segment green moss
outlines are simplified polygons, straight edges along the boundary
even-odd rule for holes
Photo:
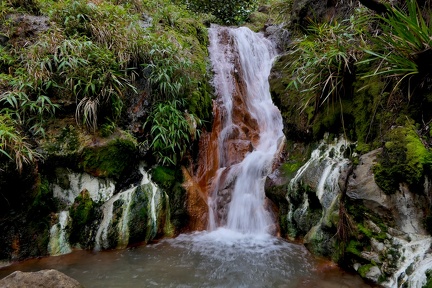
[[[385,143],[382,153],[378,159],[378,163],[374,167],[374,172],[375,180],[379,187],[387,194],[391,194],[398,190],[399,183],[407,183],[413,192],[418,191],[423,191],[422,184],[425,173],[430,170],[432,163],[432,154],[423,144],[416,132],[415,128],[411,123],[407,122],[404,126],[395,128],[389,131],[385,136]]]
[[[49,180],[39,175],[36,184],[36,191],[34,199],[30,209],[30,213],[35,216],[45,217],[51,212],[56,210],[56,203],[53,196],[52,189],[51,191]]]
[[[362,265],[358,270],[359,275],[363,278],[367,277],[366,276],[366,275],[373,266],[376,266],[372,264],[365,264],[367,265]]]
[[[364,225],[362,224],[358,224],[357,226],[358,232],[362,233],[365,236],[370,239],[373,238],[377,240],[383,241],[383,240],[387,239],[386,233],[381,231],[382,232],[377,233],[369,229]]]
[[[142,187],[138,187],[132,197],[130,209],[130,215],[128,224],[129,228],[129,243],[137,243],[143,241],[150,240],[145,238],[149,229],[148,225],[148,221],[149,215],[147,207],[148,207],[149,200],[145,189],[149,189],[149,187],[146,186]]]
[[[185,205],[186,201],[186,192],[182,185],[183,181],[183,175],[179,169],[174,169],[163,166],[158,166],[151,170],[152,180],[160,187],[166,192],[169,197],[169,201],[171,222],[175,230],[177,231],[184,227],[188,224],[188,215],[187,210]]]
[[[355,132],[356,138],[359,144],[359,152],[368,152],[370,147],[366,145],[368,143],[376,137],[379,131],[380,121],[382,117],[381,111],[383,103],[388,95],[385,91],[385,83],[378,77],[372,77],[365,79],[359,79],[355,82],[353,104],[353,112],[355,127]],[[369,67],[364,69],[370,69]]]
[[[151,170],[152,178],[152,180],[164,189],[171,187],[175,183],[177,179],[176,178],[177,175],[175,170],[164,166],[158,166]]]
[[[361,243],[355,240],[350,240],[350,241],[347,246],[345,251],[347,252],[345,253],[350,253],[357,256],[361,257],[362,245]]]
[[[83,247],[88,247],[89,243],[89,234],[90,226],[95,219],[97,214],[96,211],[97,205],[93,201],[90,196],[89,192],[85,188],[74,201],[74,204],[70,207],[69,211],[72,221],[72,225],[70,228],[70,236],[69,240],[71,244],[79,243]]]
[[[282,164],[281,169],[284,175],[288,176],[289,177],[293,175],[297,172],[298,169],[302,166],[303,162],[295,161],[290,161]]]
[[[308,117],[307,113],[299,113],[302,109],[305,93],[309,92],[300,93],[293,87],[289,87],[288,85],[292,76],[291,70],[286,68],[295,60],[293,55],[283,55],[276,60],[272,69],[273,73],[269,79],[271,96],[273,101],[280,111],[283,119],[284,127],[284,133],[288,139],[294,141],[307,139],[311,137],[310,128],[310,120]]]
[[[116,139],[101,147],[87,147],[83,150],[82,155],[81,165],[85,172],[97,177],[106,177],[115,179],[119,179],[122,175],[124,173],[131,170],[136,165],[137,161],[136,155],[137,149],[135,142],[129,139]]]

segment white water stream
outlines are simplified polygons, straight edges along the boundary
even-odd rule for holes
[[[252,118],[258,123],[259,131],[259,140],[241,162],[232,167],[227,178],[235,178],[235,181],[228,210],[226,229],[251,234],[262,234],[268,233],[274,222],[269,212],[265,208],[265,201],[264,184],[266,176],[271,173],[274,158],[284,137],[282,130],[283,126],[281,114],[271,100],[268,78],[276,52],[271,42],[264,38],[262,34],[257,34],[245,27],[233,28],[214,26],[209,31],[211,45],[209,49],[212,64],[215,74],[213,83],[218,95],[218,100],[223,109],[223,121],[219,138],[220,170],[224,170],[228,164],[224,156],[227,147],[225,143],[228,138],[232,139],[232,133],[238,129],[233,121],[234,114],[233,93],[237,93],[234,86],[239,85],[236,79],[237,75],[241,75],[245,88],[243,99]],[[213,222],[216,216],[210,215],[210,230],[217,228],[217,224]],[[208,203],[215,204],[215,199],[210,199]],[[212,198],[216,198],[217,191],[214,191]],[[218,190],[219,186],[217,182],[214,187]],[[210,207],[210,211],[215,211],[214,207]],[[236,61],[240,62],[236,66]]]
[[[215,74],[214,84],[220,101],[224,108],[223,129],[220,135],[220,168],[216,178],[220,179],[222,172],[230,170],[225,178],[235,178],[226,222],[222,227],[218,227],[215,219],[217,215],[210,213],[210,231],[178,236],[178,238],[163,240],[157,244],[105,252],[76,251],[67,255],[27,261],[17,266],[0,269],[0,278],[10,271],[19,269],[25,271],[52,268],[57,269],[78,280],[86,287],[288,287],[367,287],[359,277],[343,272],[333,264],[315,258],[301,245],[289,243],[270,234],[275,221],[266,208],[264,189],[264,181],[271,171],[275,157],[284,141],[281,115],[271,100],[267,79],[276,53],[271,43],[260,34],[256,34],[246,28],[215,27],[209,29],[211,45],[209,49]],[[238,73],[244,77],[247,92],[246,105],[253,119],[257,121],[259,128],[259,141],[253,141],[253,148],[241,162],[229,167],[224,158],[225,153],[224,142],[237,127],[234,127],[232,110],[234,105],[232,97],[235,83],[234,77]],[[219,38],[222,31],[229,35],[227,42]],[[154,207],[157,200],[154,192],[150,199]],[[215,199],[211,198],[208,202],[212,212]],[[96,239],[103,239],[103,228],[101,228]],[[112,211],[112,203],[106,203],[106,210]],[[156,219],[155,211],[150,209],[152,220]],[[239,66],[234,65],[237,55],[240,62]],[[110,218],[108,214],[104,210],[104,217]],[[220,189],[217,182],[214,189]],[[147,179],[143,177],[143,184]]]

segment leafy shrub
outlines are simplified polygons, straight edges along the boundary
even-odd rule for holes
[[[182,109],[182,104],[179,100],[175,100],[167,102],[162,102],[156,105],[144,125],[150,128],[151,141],[150,146],[156,156],[158,163],[164,165],[177,165],[182,159],[185,154],[187,149],[194,139],[198,136],[199,132],[195,127],[202,122],[191,114],[182,113],[179,109]]]
[[[388,7],[391,12],[385,15],[375,15],[379,21],[382,32],[379,36],[373,39],[375,45],[373,50],[368,49],[364,50],[373,57],[364,60],[365,63],[373,63],[377,68],[364,76],[367,77],[373,75],[381,75],[395,80],[396,84],[394,90],[403,82],[407,81],[408,87],[413,88],[423,85],[425,81],[430,80],[432,64],[432,22],[427,20],[422,16],[422,12],[415,0],[407,0],[407,11],[401,9]],[[409,98],[412,90],[408,89]],[[425,14],[430,13],[430,10]],[[415,79],[415,81],[410,80]]]
[[[65,98],[73,96],[77,100],[76,116],[77,122],[81,121],[90,129],[95,131],[98,125],[99,107],[106,107],[104,114],[116,119],[120,116],[123,105],[123,94],[129,89],[135,92],[135,88],[122,70],[118,61],[109,49],[98,45],[84,37],[64,39],[58,43],[54,42],[40,41],[29,49],[31,56],[26,63],[28,73],[32,76],[36,83],[41,82],[44,87],[55,88],[58,97]]]
[[[49,118],[54,116],[56,110],[59,106],[53,103],[49,97],[47,96],[50,83],[34,83],[27,79],[25,73],[22,69],[17,71],[16,76],[9,79],[10,89],[2,94],[0,96],[0,103],[3,108],[0,112],[9,114],[14,120],[16,124],[30,130],[32,134],[44,136],[45,134],[44,125]]]
[[[167,101],[176,99],[184,95],[185,89],[191,84],[191,80],[186,72],[191,65],[189,61],[178,57],[178,51],[171,45],[167,45],[160,42],[156,42],[148,53],[150,60],[148,64],[143,64],[144,68],[149,70],[148,82],[152,85],[154,94],[153,100],[158,100]]]
[[[0,159],[2,155],[14,161],[18,170],[22,171],[24,164],[29,164],[33,162],[42,155],[32,149],[31,145],[27,142],[27,138],[18,130],[13,119],[10,114],[1,112],[0,117]]]
[[[285,67],[292,76],[286,88],[301,91],[303,98],[300,105],[301,111],[306,111],[310,118],[316,113],[321,105],[332,102],[337,103],[339,99],[348,93],[349,95],[351,89],[350,85],[354,74],[354,64],[357,59],[359,51],[358,47],[359,43],[355,35],[360,32],[356,31],[354,22],[352,20],[334,24],[324,23],[312,23],[308,30],[309,34],[298,40],[293,42],[292,49],[288,52],[291,60]]]
[[[190,9],[194,11],[209,13],[213,14],[219,20],[221,24],[229,25],[234,24],[239,24],[247,20],[248,16],[256,9],[258,5],[258,1],[254,0],[242,0],[222,1],[200,0],[192,0],[187,2],[187,4]]]

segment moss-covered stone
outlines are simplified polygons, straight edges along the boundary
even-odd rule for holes
[[[148,230],[152,227],[148,227],[149,218],[148,203],[149,205],[148,193],[144,189],[152,189],[146,185],[137,187],[136,191],[132,196],[130,210],[130,215],[128,223],[129,229],[129,243],[136,243],[149,240],[146,236],[148,235]]]
[[[188,224],[188,216],[186,204],[186,192],[182,185],[183,181],[183,176],[180,170],[178,170],[162,166],[158,166],[151,170],[152,178],[153,181],[166,192],[169,197],[169,200],[171,223],[176,231],[180,230]]]
[[[382,122],[386,122],[383,112],[385,105],[384,105],[389,93],[385,90],[386,86],[383,80],[378,77],[371,77],[366,79],[358,79],[354,84],[353,110],[352,113],[354,119],[355,131],[354,139],[358,141],[357,150],[360,153],[365,153],[374,148],[371,143],[377,136]]]
[[[365,264],[367,265],[362,265],[358,270],[359,275],[363,278],[365,278],[367,273],[368,273],[371,268],[375,266],[376,265],[370,264]]]
[[[97,147],[86,147],[83,151],[81,157],[81,165],[84,171],[96,177],[106,177],[116,179],[120,179],[123,174],[129,171],[129,172],[137,165],[137,159],[136,155],[137,149],[136,143],[133,140],[117,138],[103,146]]]
[[[399,189],[399,183],[407,183],[411,191],[419,193],[423,191],[423,185],[424,175],[432,168],[432,153],[425,147],[417,133],[415,128],[409,121],[403,126],[397,127],[387,132],[385,136],[385,142],[382,153],[379,158],[377,163],[374,168],[375,181],[382,190],[388,194],[392,194]]]
[[[76,244],[80,244],[81,248],[90,248],[91,245],[94,239],[94,236],[92,232],[92,224],[96,219],[98,215],[97,210],[98,206],[91,198],[89,193],[85,188],[75,200],[73,204],[69,210],[69,214],[72,220],[72,225],[70,228],[70,233],[69,240],[72,245]]]

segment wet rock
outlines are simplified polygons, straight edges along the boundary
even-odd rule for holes
[[[366,207],[377,211],[382,210],[387,213],[387,209],[389,208],[388,197],[378,186],[375,182],[373,172],[373,165],[375,164],[376,158],[381,152],[381,149],[378,149],[361,156],[359,160],[360,162],[354,170],[352,176],[348,179],[347,196],[353,199],[363,200],[363,202]]]
[[[83,286],[76,280],[56,270],[50,269],[52,270],[43,270],[36,272],[24,272],[18,271],[14,272],[8,276],[0,280],[0,287],[7,288],[37,287],[42,288],[56,288],[54,287],[63,288],[82,288]]]
[[[291,41],[291,34],[284,24],[279,24],[281,25],[270,25],[265,28],[265,36],[274,43],[275,43],[277,48],[282,51],[285,51],[288,46],[290,45]]]
[[[398,191],[391,195],[385,194],[378,186],[375,182],[373,170],[377,158],[383,150],[376,149],[360,157],[360,164],[354,169],[353,174],[348,178],[347,192],[347,196],[354,200],[360,200],[365,207],[388,221],[394,222],[394,228],[405,233],[412,233],[425,234],[426,232],[423,227],[424,211],[428,202],[425,196],[414,193],[409,190],[406,184],[400,184]],[[369,227],[373,230],[379,229],[379,227]]]
[[[370,280],[376,283],[378,282],[380,275],[381,277],[381,272],[378,266],[372,266],[366,274],[365,277]]]

